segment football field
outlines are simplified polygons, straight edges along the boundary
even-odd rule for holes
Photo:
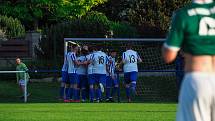
[[[174,121],[176,113],[176,104],[146,103],[92,103],[94,104],[86,103],[29,103],[25,104],[11,103],[0,103],[0,121]]]

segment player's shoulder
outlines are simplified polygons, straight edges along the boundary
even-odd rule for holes
[[[195,5],[197,4],[192,3],[185,5],[185,6],[178,9],[173,12],[173,17],[178,18],[176,19],[182,18],[180,19],[185,19],[189,14],[189,10],[193,9],[199,6]]]

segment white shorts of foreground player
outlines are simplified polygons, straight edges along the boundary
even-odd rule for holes
[[[183,81],[179,99],[179,102],[177,116],[177,120],[175,121],[215,121],[215,90],[214,92],[215,86],[215,73],[197,72],[192,72],[186,74]]]

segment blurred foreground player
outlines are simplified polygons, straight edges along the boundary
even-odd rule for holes
[[[211,0],[194,0],[192,4],[178,10],[174,13],[171,28],[168,36],[163,48],[163,52],[164,60],[169,63],[175,60],[178,51],[179,51],[181,47],[184,53],[185,63],[185,70],[186,74],[183,80],[179,98],[178,110],[177,111],[176,121],[215,121],[215,66],[215,3]]]

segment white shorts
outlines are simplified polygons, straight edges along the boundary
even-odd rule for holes
[[[179,98],[178,110],[177,111],[176,121],[215,121],[215,73],[207,73],[197,72],[193,72],[191,73],[187,73],[184,78],[183,80]]]
[[[19,79],[19,85],[24,86],[25,86],[25,80],[21,79],[20,81]]]

